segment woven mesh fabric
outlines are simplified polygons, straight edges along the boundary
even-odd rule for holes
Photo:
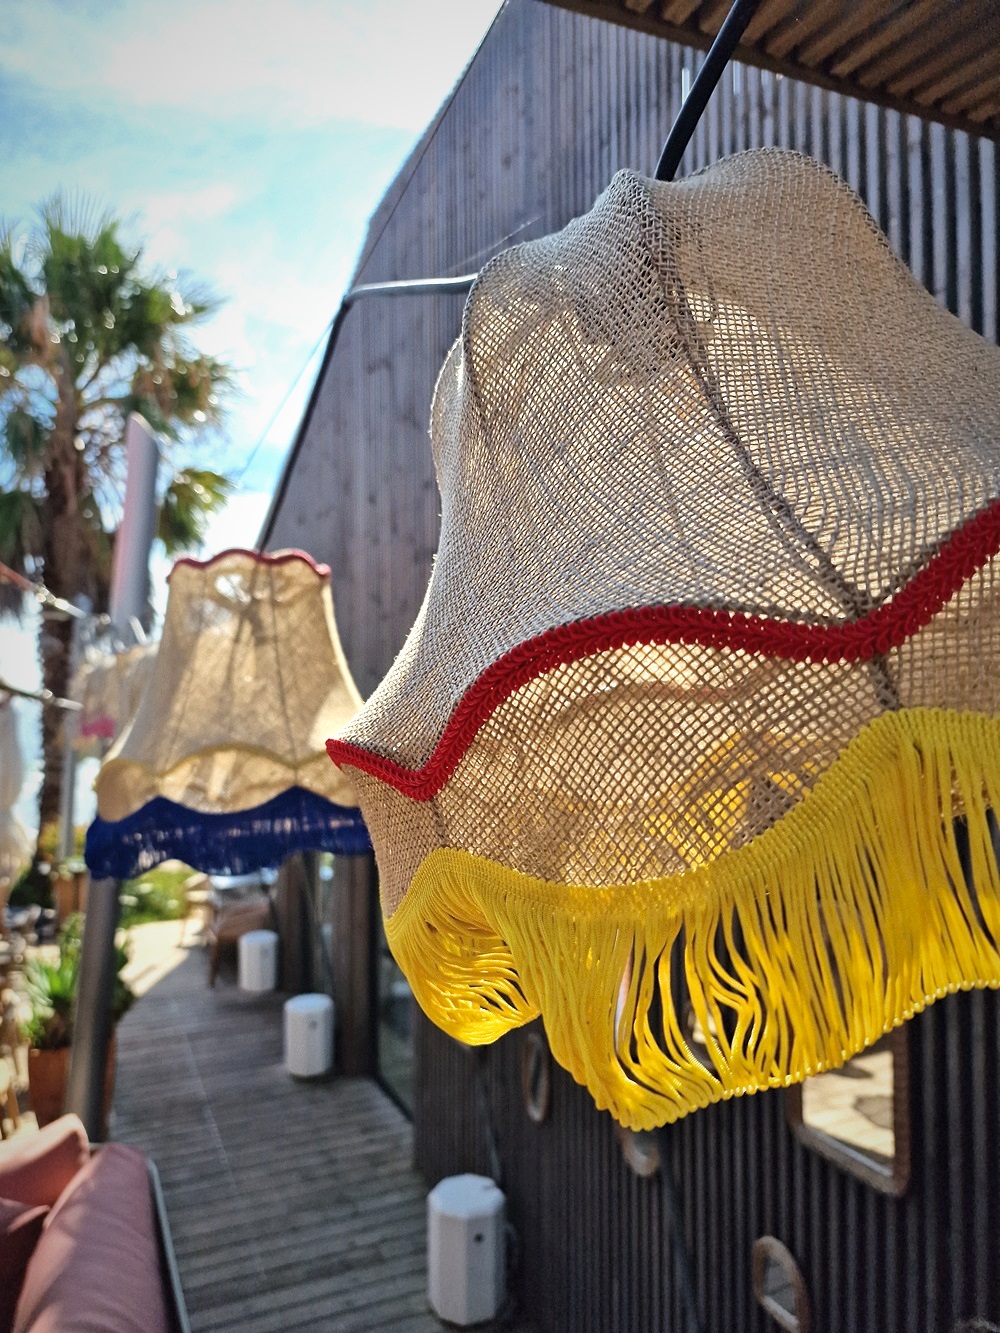
[[[154,666],[156,649],[154,645],[136,645],[118,653],[103,653],[84,660],[75,674],[70,690],[70,697],[81,704],[76,747],[82,749],[95,739],[108,741],[114,739],[134,716]]]
[[[965,719],[998,715],[996,554],[1000,544],[1000,352],[943,312],[900,263],[854,193],[824,167],[796,154],[769,149],[740,155],[676,184],[619,173],[591,211],[554,236],[510,249],[480,274],[434,396],[432,442],[443,507],[439,553],[419,620],[382,685],[328,748],[355,778],[378,857],[389,935],[426,1010],[460,1036],[481,1041],[541,1010],[557,1055],[623,1120],[648,1126],[708,1101],[831,1066],[949,986],[1000,982],[993,858],[980,855],[978,889],[960,910],[970,952],[956,946],[931,987],[924,943],[900,952],[905,998],[877,937],[906,927],[883,898],[885,868],[908,839],[927,854],[897,887],[904,916],[961,880],[951,826],[992,791],[992,744]],[[651,1038],[650,1015],[666,1002],[673,948],[680,947],[688,988],[705,987],[701,1029],[732,1036],[711,1074],[695,1070],[685,1036],[666,1019]],[[792,939],[791,913],[802,915],[795,947],[814,949],[812,989],[778,996],[763,939]],[[826,911],[855,922],[869,960],[863,981],[851,969],[857,951],[816,908],[829,890]],[[841,993],[848,982],[879,992],[866,1015],[848,1014]],[[749,919],[761,882],[785,928]],[[906,793],[908,804],[891,805],[887,783]],[[708,942],[695,958],[692,936],[704,927]]]
[[[291,787],[300,787],[344,808],[358,805],[350,783],[325,759],[324,738],[353,715],[361,703],[342,652],[335,625],[327,571],[296,551],[265,555],[233,549],[206,561],[180,560],[172,570],[162,636],[154,667],[134,720],[106,756],[96,782],[99,819],[119,822],[160,796],[203,814],[217,815],[256,808]]]

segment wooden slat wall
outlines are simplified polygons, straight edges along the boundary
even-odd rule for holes
[[[704,1333],[773,1333],[776,1327],[752,1297],[751,1247],[757,1236],[772,1234],[788,1245],[804,1275],[812,1309],[812,1333],[949,1333],[957,1321],[977,1317],[1000,1326],[1000,995],[980,992],[946,998],[909,1025],[913,1170],[909,1190],[900,1200],[879,1193],[799,1144],[788,1126],[784,1093],[766,1093],[710,1107],[666,1130],[663,1138],[683,1219],[686,1249]],[[422,1018],[418,1026],[417,1163],[429,1181],[467,1170],[500,1177],[519,1242],[518,1293],[522,1316],[550,1333],[688,1333],[662,1175],[641,1179],[625,1164],[610,1116],[597,1112],[585,1091],[554,1066],[551,1115],[541,1125],[531,1122],[522,1105],[519,1070],[524,1033],[511,1034],[483,1053],[460,1047]]]
[[[1000,139],[1000,11],[993,0],[922,0],[902,4],[895,0],[761,0],[737,50],[741,58],[750,64],[844,94],[863,97],[899,111],[937,119],[958,129]],[[706,48],[717,34],[729,10],[730,0],[594,0],[551,0],[574,11],[615,22],[666,40]]]
[[[472,272],[506,245],[553,231],[589,207],[618,167],[651,171],[701,54],[643,34],[529,0],[511,1],[438,124],[426,137],[373,220],[356,281],[427,277]],[[438,538],[438,498],[427,440],[430,394],[444,355],[460,329],[461,297],[415,296],[362,301],[351,311],[321,384],[286,493],[273,526],[268,546],[300,545],[331,565],[338,623],[348,659],[364,694],[373,690],[397,652],[420,605]],[[774,143],[813,153],[844,175],[863,197],[919,279],[967,323],[996,341],[998,330],[998,178],[1000,150],[995,144],[743,66],[733,66],[720,86],[683,162],[684,174],[744,148]]]
[[[749,1297],[749,1247],[755,1236],[770,1230],[789,1245],[807,1274],[816,1333],[948,1333],[957,1318],[980,1314],[1000,1324],[1000,1017],[995,994],[949,998],[912,1024],[914,1178],[903,1201],[881,1197],[800,1146],[787,1129],[783,1094],[769,1094],[712,1108],[690,1118],[668,1134],[705,1333],[762,1333],[773,1328]],[[472,270],[506,245],[551,231],[587,208],[619,166],[650,170],[700,56],[690,50],[529,0],[512,0],[436,128],[425,139],[372,222],[357,281],[428,277]],[[417,1158],[428,1180],[469,1169],[493,1173],[489,1120],[522,1249],[520,1289],[530,1314],[547,1333],[664,1333],[685,1328],[661,1181],[636,1179],[622,1166],[612,1124],[566,1076],[556,1070],[552,1117],[535,1127],[520,1108],[519,1033],[473,1056],[421,1022],[418,1027]],[[340,635],[361,689],[369,693],[389,666],[419,608],[437,539],[438,501],[427,438],[430,396],[438,368],[460,325],[461,299],[416,296],[356,305],[320,384],[268,545],[302,547],[331,564]],[[746,67],[732,67],[711,104],[682,165],[689,172],[735,150],[774,143],[811,152],[844,175],[862,196],[918,278],[968,325],[998,341],[1000,149],[988,142]]]

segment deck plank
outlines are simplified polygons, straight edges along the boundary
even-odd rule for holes
[[[205,957],[194,947],[146,993],[119,1025],[117,1075],[111,1136],[146,1150],[159,1169],[193,1333],[301,1333],[305,1330],[384,1330],[388,1333],[439,1333],[443,1326],[429,1310],[426,1296],[425,1185],[412,1166],[412,1126],[398,1108],[370,1078],[339,1078],[307,1083],[288,1077],[282,1063],[282,994],[251,995],[222,978],[213,992],[205,984]]]

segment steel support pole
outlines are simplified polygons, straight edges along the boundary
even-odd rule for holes
[[[91,883],[88,894],[86,918],[74,1018],[65,1110],[79,1115],[90,1139],[96,1142],[104,1138],[103,1101],[110,1039],[113,1033],[112,999],[116,975],[114,942],[120,914],[120,886],[118,880],[108,879]]]
[[[119,882],[105,879],[90,886],[84,926],[67,1095],[67,1109],[79,1114],[91,1139],[98,1140],[103,1136],[102,1107],[109,1042],[114,1029],[113,998],[115,979],[115,937],[120,914]],[[131,634],[131,619],[142,619],[148,595],[148,565],[156,518],[156,480],[159,452],[155,435],[142,417],[131,413],[126,426],[127,472],[124,511],[112,569],[111,618],[121,635]]]
[[[76,756],[75,743],[79,732],[80,718],[76,709],[65,709],[63,717],[63,744],[58,851],[59,859],[64,861],[73,856],[75,849],[75,806]],[[71,629],[69,676],[71,684],[75,677],[80,663],[85,618],[73,617]],[[78,601],[83,612],[90,613],[91,605],[89,598],[79,597]]]

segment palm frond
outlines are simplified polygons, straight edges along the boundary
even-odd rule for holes
[[[173,477],[164,495],[159,512],[157,535],[170,556],[202,545],[210,516],[223,506],[233,490],[233,482],[223,475],[209,470],[185,469]]]
[[[0,562],[13,570],[15,574],[29,575],[29,563],[40,557],[42,546],[42,533],[40,503],[35,497],[23,490],[0,491]],[[11,582],[0,580],[0,614],[20,615],[24,608],[25,596],[23,589]]]
[[[28,562],[39,557],[42,550],[42,530],[41,507],[39,500],[25,490],[13,489],[0,492],[0,561],[20,574],[27,574]]]
[[[34,412],[20,403],[0,417],[0,442],[7,450],[10,460],[18,472],[26,476],[35,473],[41,465],[47,440],[51,429],[51,422],[41,415],[42,404],[36,402]]]

